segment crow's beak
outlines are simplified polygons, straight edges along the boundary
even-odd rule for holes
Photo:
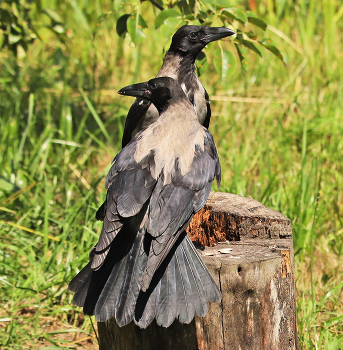
[[[213,41],[219,40],[219,39],[236,34],[235,31],[232,30],[228,28],[222,27],[206,27],[205,30],[206,35],[205,36],[202,40],[207,44]]]
[[[151,96],[151,92],[148,88],[148,84],[146,83],[137,83],[139,84],[135,84],[127,86],[123,88],[118,91],[118,94],[136,97],[139,97],[147,99]]]

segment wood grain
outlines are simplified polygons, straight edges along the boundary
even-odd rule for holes
[[[228,241],[238,241],[257,238],[260,239],[283,238],[292,237],[292,232],[291,221],[282,214],[263,205],[256,200],[228,193],[219,193],[211,192],[205,207],[196,214],[187,229],[189,235],[193,241],[204,246],[213,246],[219,242]]]

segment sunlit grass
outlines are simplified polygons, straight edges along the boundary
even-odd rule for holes
[[[93,348],[97,341],[90,319],[82,316],[81,310],[71,305],[71,294],[66,291],[68,282],[88,259],[88,253],[97,240],[101,225],[94,220],[95,212],[104,198],[104,178],[111,160],[120,147],[124,118],[132,99],[117,96],[116,91],[125,85],[149,79],[157,73],[166,43],[152,26],[146,32],[147,38],[140,47],[133,47],[128,40],[119,39],[115,32],[115,18],[110,16],[101,26],[93,41],[91,33],[98,15],[109,10],[100,0],[91,5],[83,1],[72,1],[58,6],[53,1],[48,5],[60,11],[70,32],[65,42],[60,42],[47,30],[43,32],[42,42],[38,41],[31,47],[26,57],[17,63],[7,52],[0,52],[1,77],[0,82],[0,272],[1,295],[0,322],[0,347],[6,349],[27,349],[45,347],[63,348],[67,346]],[[222,83],[214,71],[212,56],[218,44],[213,43],[205,50],[209,60],[209,69],[200,79],[212,97],[213,116],[210,129],[218,146],[223,170],[222,190],[252,197],[281,212],[292,220],[296,255],[296,274],[299,335],[303,349],[341,349],[343,341],[342,268],[343,260],[343,179],[342,175],[343,131],[342,115],[343,105],[342,30],[338,9],[328,1],[318,3],[301,1],[292,7],[286,2],[280,3],[275,12],[272,1],[259,5],[260,14],[275,28],[282,32],[288,43],[272,30],[266,31],[287,53],[289,65],[285,67],[267,52],[264,60],[251,56],[248,72],[243,76],[240,71]],[[232,43],[226,39],[221,46],[232,50]],[[143,10],[152,12],[148,3],[143,3]]]

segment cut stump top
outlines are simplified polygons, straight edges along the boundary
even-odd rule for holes
[[[291,222],[287,217],[276,211],[265,206],[256,200],[229,193],[211,192],[207,202],[203,209],[196,214],[187,229],[189,235],[193,242],[197,243],[203,246],[215,246],[218,242],[233,241],[241,241],[255,239],[279,239],[292,238],[292,231]]]

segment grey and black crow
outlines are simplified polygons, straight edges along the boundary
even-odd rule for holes
[[[106,180],[107,198],[105,204],[103,227],[97,244],[90,254],[90,261],[69,284],[69,289],[75,292],[73,303],[83,308],[85,314],[94,315],[97,321],[103,322],[114,316],[119,326],[125,325],[133,320],[140,328],[145,328],[155,319],[160,326],[168,327],[176,318],[182,323],[189,323],[195,316],[204,316],[208,310],[208,303],[221,301],[221,293],[185,231],[194,214],[204,206],[210,192],[214,178],[220,184],[221,171],[217,150],[210,132],[198,122],[198,118],[192,105],[180,86],[174,79],[168,77],[154,78],[148,82],[129,86],[120,90],[120,94],[147,99],[155,105],[160,116],[155,122],[137,134],[128,145],[123,148],[114,159]]]
[[[231,35],[236,34],[233,30],[222,27],[205,27],[193,25],[189,25],[179,28],[173,36],[171,45],[164,58],[163,64],[156,77],[168,76],[176,80],[181,86],[183,90],[193,105],[200,124],[207,128],[209,127],[211,112],[209,97],[206,91],[195,73],[195,62],[196,58],[203,48],[209,43]],[[122,147],[125,147],[130,141],[140,130],[144,129],[159,118],[159,114],[157,108],[149,100],[137,97],[130,109],[126,119],[122,142]],[[103,203],[98,210],[96,214],[97,220],[103,221],[104,214],[105,203]]]
[[[173,36],[171,45],[164,58],[163,64],[156,77],[166,76],[173,78],[178,82],[193,105],[199,120],[200,124],[208,128],[210,122],[211,112],[208,94],[202,85],[195,73],[195,61],[197,56],[206,45],[213,41],[235,34],[233,30],[222,27],[205,27],[193,25],[180,27]],[[157,110],[153,104],[149,101],[141,98],[137,98],[131,107],[127,116],[124,131],[122,142],[122,147],[126,146],[135,134],[139,131],[146,128],[157,119],[159,115]]]

